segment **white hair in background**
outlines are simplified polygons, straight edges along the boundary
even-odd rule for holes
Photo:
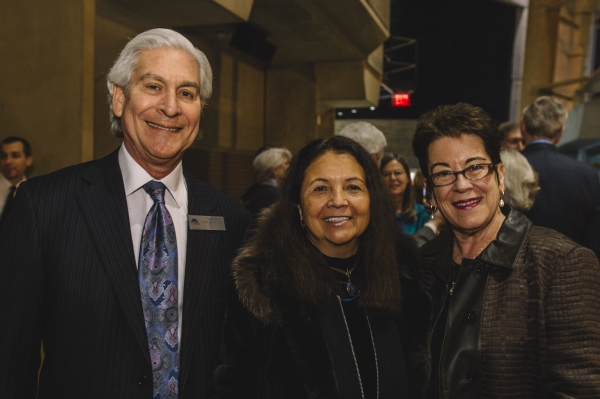
[[[569,113],[563,103],[549,96],[543,96],[536,99],[534,103],[524,109],[523,121],[528,134],[533,135],[540,135],[547,138],[552,139],[558,136],[562,133],[564,127]]]
[[[274,177],[273,174],[272,169],[278,167],[287,161],[291,160],[292,156],[291,152],[285,148],[270,148],[257,155],[253,161],[254,174],[256,183],[260,183]]]
[[[349,138],[355,141],[365,148],[369,154],[382,154],[387,144],[386,138],[382,132],[372,124],[362,121],[350,123],[343,127],[341,131],[337,135]]]
[[[200,95],[200,99],[203,105],[212,94],[212,70],[208,61],[204,53],[195,47],[189,40],[179,33],[169,29],[158,28],[149,30],[138,35],[129,41],[120,54],[107,76],[107,84],[109,93],[108,100],[110,109],[111,129],[112,133],[117,137],[123,137],[122,127],[120,118],[115,116],[112,107],[112,99],[115,85],[122,88],[126,95],[131,76],[138,66],[138,56],[141,51],[163,48],[169,48],[182,50],[186,51],[195,58],[199,69]]]
[[[525,213],[533,206],[536,196],[540,188],[538,184],[538,176],[524,156],[519,152],[515,150],[507,148],[503,148],[500,152],[501,159],[505,167],[504,179],[505,193],[503,199],[507,203],[519,211]]]

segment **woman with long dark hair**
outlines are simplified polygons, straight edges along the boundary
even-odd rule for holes
[[[400,233],[393,216],[392,204],[375,163],[360,145],[343,136],[313,141],[294,156],[282,185],[280,198],[268,212],[262,215],[255,233],[233,264],[238,301],[233,301],[227,316],[223,349],[223,363],[215,372],[220,398],[370,398],[423,397],[429,372],[427,337],[430,314],[429,300],[414,278],[416,259],[411,241]]]

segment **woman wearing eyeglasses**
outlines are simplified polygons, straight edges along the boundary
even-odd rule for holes
[[[527,218],[503,203],[504,167],[500,159],[500,139],[490,117],[483,109],[461,103],[442,107],[424,114],[419,120],[413,142],[413,148],[427,182],[429,201],[445,217],[450,228],[421,248],[421,269],[423,286],[432,296],[433,312],[431,338],[432,372],[429,394],[431,398],[600,398],[600,268],[594,253],[552,230],[533,226]]]

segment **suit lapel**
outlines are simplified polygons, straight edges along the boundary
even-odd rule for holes
[[[130,229],[128,212],[123,181],[118,162],[118,149],[115,152],[93,164],[82,175],[83,183],[77,193],[77,200],[96,245],[102,261],[125,315],[129,325],[145,356],[150,364],[146,332],[143,318],[140,294]]]
[[[183,301],[181,363],[180,386],[185,388],[185,382],[188,376],[195,345],[199,340],[201,322],[211,271],[215,264],[215,255],[221,246],[222,232],[198,230],[188,230],[187,237],[187,247]],[[219,211],[216,200],[201,182],[184,170],[188,193],[188,215],[222,216]]]

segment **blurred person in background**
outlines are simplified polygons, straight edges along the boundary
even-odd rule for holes
[[[594,253],[551,229],[535,226],[522,214],[504,203],[505,168],[501,161],[499,135],[489,115],[482,108],[460,103],[429,111],[419,118],[413,142],[413,149],[426,179],[431,205],[442,212],[450,228],[420,248],[420,270],[423,287],[430,293],[433,306],[431,341],[432,367],[430,398],[596,398],[600,397],[600,268]]]
[[[401,230],[406,234],[411,235],[421,228],[429,219],[429,215],[426,211],[424,205],[416,203],[412,186],[412,182],[409,165],[404,158],[396,154],[387,154],[382,158],[380,170],[386,185],[392,197],[395,210],[396,219]]]
[[[505,167],[504,180],[505,190],[503,199],[506,203],[522,213],[526,213],[533,205],[537,194],[540,189],[537,175],[525,157],[518,151],[508,148],[502,148],[500,152],[501,160]]]
[[[337,135],[349,138],[360,144],[371,156],[379,168],[381,164],[381,160],[384,154],[384,150],[387,145],[387,141],[383,133],[373,125],[367,122],[360,121],[350,123],[343,127],[341,131]]]
[[[260,216],[258,229],[233,263],[235,284],[241,303],[232,300],[224,332],[223,363],[216,371],[218,398],[399,398],[423,398],[429,374],[428,333],[431,303],[415,278],[416,262],[413,243],[399,231],[393,215],[392,203],[375,164],[368,153],[356,142],[344,137],[335,136],[310,142],[295,155],[282,185],[279,200]]]
[[[30,143],[25,138],[14,136],[3,139],[0,143],[0,164],[2,172],[0,176],[0,226],[9,212],[18,187],[22,182],[26,180],[26,172],[33,162]]]
[[[547,96],[542,96],[525,109],[521,126],[524,135],[528,144],[522,153],[527,159],[533,168],[538,173],[540,190],[533,206],[527,214],[534,225],[552,228],[582,245],[592,249],[600,257],[600,184],[598,174],[591,166],[560,153],[556,145],[562,137],[568,115],[568,111],[562,102]]]
[[[501,123],[498,129],[501,136],[501,148],[509,148],[520,152],[525,148],[523,135],[522,134],[520,124],[516,122],[509,122]]]
[[[252,215],[255,219],[261,210],[273,204],[277,198],[278,188],[282,181],[288,168],[292,156],[290,151],[284,148],[268,148],[257,155],[253,161],[253,165],[255,178],[255,185],[242,197],[244,206]]]

